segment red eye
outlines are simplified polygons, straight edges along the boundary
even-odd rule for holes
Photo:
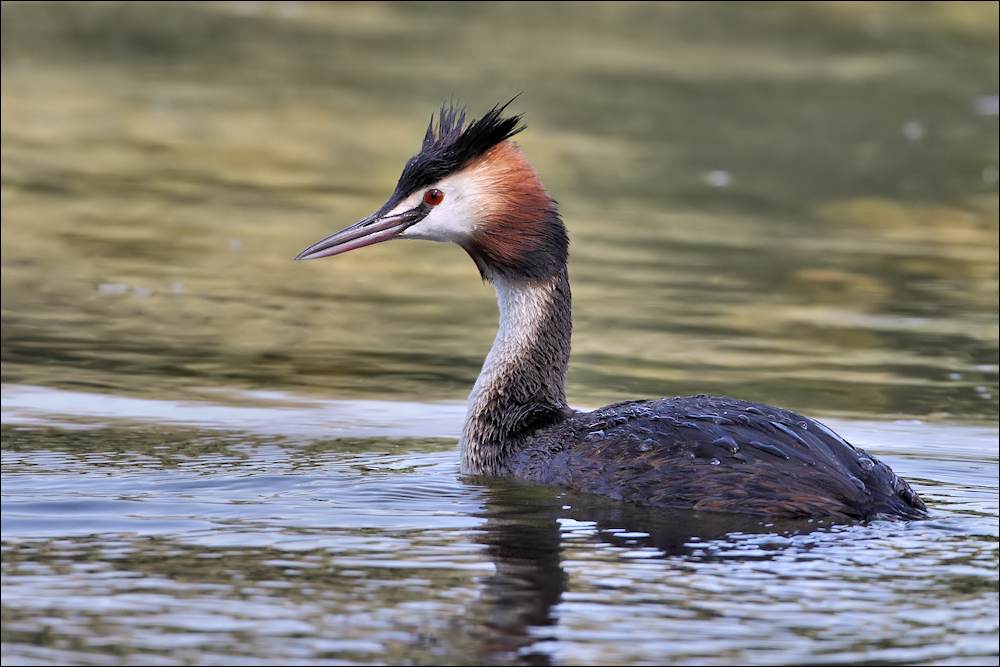
[[[424,200],[428,205],[435,206],[441,203],[444,198],[444,193],[437,189],[430,189],[424,193]]]

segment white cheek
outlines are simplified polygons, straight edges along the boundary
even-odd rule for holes
[[[419,205],[420,205],[425,191],[421,190],[413,193],[385,215],[385,217],[389,217],[411,210]]]
[[[483,199],[481,181],[473,176],[460,174],[448,177],[433,186],[444,193],[444,201],[432,209],[426,218],[403,232],[400,236],[404,238],[420,239],[444,242],[460,242],[466,239],[474,232],[477,222],[483,215],[482,207]],[[426,190],[419,193],[421,197]]]

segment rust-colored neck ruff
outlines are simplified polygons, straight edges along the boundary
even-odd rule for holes
[[[485,183],[481,214],[473,232],[462,245],[476,262],[484,278],[492,280],[499,277],[512,281],[545,281],[554,277],[565,268],[568,251],[568,236],[558,213],[556,202],[550,198],[533,168],[515,144],[506,140],[492,148],[465,169],[472,178],[480,179]]]

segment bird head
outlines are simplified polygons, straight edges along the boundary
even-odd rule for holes
[[[484,279],[547,280],[566,266],[568,237],[557,210],[556,202],[549,197],[536,172],[510,138],[524,129],[520,116],[502,117],[508,104],[495,106],[481,118],[465,124],[465,110],[446,105],[441,109],[436,127],[432,116],[420,152],[407,162],[392,195],[384,205],[368,217],[316,243],[299,254],[295,259],[312,259],[331,256],[393,239],[418,239],[459,244],[474,259]]]

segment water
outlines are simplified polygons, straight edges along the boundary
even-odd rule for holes
[[[978,663],[998,655],[998,419],[997,8],[981,5],[597,5],[573,13],[551,5],[344,5],[251,3],[190,5],[2,5],[2,231],[3,659],[7,663],[347,662],[416,663]],[[560,205],[570,231],[575,333],[568,397],[590,408],[626,398],[710,392],[773,403],[818,417],[907,477],[933,509],[930,521],[839,526],[648,510],[501,480],[461,477],[455,449],[467,395],[496,329],[494,297],[460,249],[424,243],[391,243],[317,262],[291,263],[298,250],[378,208],[418,144],[430,112],[456,92],[475,114],[518,93],[529,129],[517,139]]]
[[[272,394],[243,396],[255,407],[118,398],[101,402],[94,395],[10,386],[3,393],[4,662],[204,662],[275,661],[615,663],[630,662],[878,662],[979,661],[996,653],[998,561],[997,428],[905,422],[832,422],[850,440],[875,452],[914,483],[934,510],[931,521],[839,526],[810,521],[783,522],[646,509],[506,481],[462,478],[454,445],[462,421],[462,406],[358,401],[316,401]]]

